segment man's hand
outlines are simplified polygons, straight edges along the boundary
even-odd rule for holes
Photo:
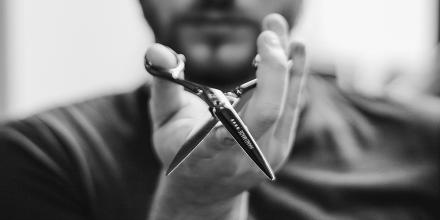
[[[204,139],[196,149],[170,176],[161,178],[151,213],[151,218],[158,219],[185,217],[193,219],[202,218],[236,218],[243,211],[246,200],[246,190],[264,181],[266,177],[259,169],[246,155],[223,127],[217,127]],[[301,89],[304,82],[305,49],[303,45],[295,43],[288,43],[289,28],[284,18],[276,13],[266,17],[263,22],[264,30],[257,39],[259,65],[257,70],[258,86],[247,104],[239,114],[260,146],[263,153],[275,171],[281,167],[287,158],[292,147],[297,121]],[[153,86],[150,107],[154,124],[154,141],[155,149],[165,168],[166,168],[186,139],[189,133],[201,123],[211,117],[206,104],[197,97],[183,90],[183,87],[155,77]],[[166,68],[174,68],[177,63],[173,54],[164,46],[157,44],[151,47],[147,53],[148,58],[156,65]],[[173,216],[169,216],[171,209]]]

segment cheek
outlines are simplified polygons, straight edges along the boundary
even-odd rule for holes
[[[196,0],[152,0],[154,6],[155,13],[158,18],[160,25],[165,27],[169,25],[174,17],[188,10],[189,6],[190,8]]]

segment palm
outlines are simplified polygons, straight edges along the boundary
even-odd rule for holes
[[[294,44],[287,48],[287,23],[275,15],[268,19],[282,26],[283,33],[276,33],[269,31],[263,32],[258,39],[258,50],[261,60],[256,73],[258,81],[258,85],[247,105],[239,114],[256,140],[270,164],[276,169],[280,168],[287,157],[292,145],[298,110],[298,102],[304,75],[304,49],[302,45]],[[239,147],[225,140],[232,139],[223,127],[216,127],[199,145],[195,151],[175,171],[170,177],[170,182],[188,182],[187,186],[196,186],[205,191],[207,198],[218,197],[228,197],[261,182],[265,177]],[[155,127],[154,136],[155,149],[164,166],[168,165],[187,138],[188,134],[199,124],[204,122],[211,117],[207,105],[197,97],[183,90],[181,86],[156,79],[153,90],[151,110]],[[164,68],[174,67],[171,62],[165,62]]]

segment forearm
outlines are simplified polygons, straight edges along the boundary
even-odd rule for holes
[[[247,219],[248,205],[248,193],[244,192],[234,197],[224,200],[211,203],[202,203],[196,200],[195,196],[198,195],[189,196],[189,194],[184,187],[180,188],[175,184],[171,183],[167,177],[162,177],[159,183],[152,205],[150,209],[149,220],[188,219],[194,220],[203,219],[211,219],[226,220],[230,219],[239,220],[243,220]],[[199,193],[203,194],[203,188]]]

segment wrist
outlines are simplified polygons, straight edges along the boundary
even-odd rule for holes
[[[247,219],[247,209],[248,193],[244,191],[233,196],[223,198],[222,196],[211,198],[203,193],[203,188],[195,191],[173,178],[162,176],[160,179],[158,186],[150,212],[150,219],[154,220],[161,219]]]

